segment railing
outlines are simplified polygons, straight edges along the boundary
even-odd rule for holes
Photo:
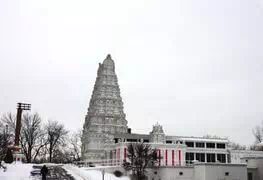
[[[76,161],[73,163],[79,167],[89,167],[106,166],[122,166],[124,162],[124,160],[108,159],[106,160],[94,160],[80,161]],[[157,167],[176,167],[186,166],[190,167],[194,165],[195,162],[193,161],[188,160],[186,161],[182,161],[178,162],[176,161],[172,164],[170,163],[166,165],[167,164],[163,161],[161,161],[160,166],[159,165],[159,163],[157,163]]]
[[[104,166],[122,166],[122,165],[124,161],[122,160],[110,159],[106,159],[108,160],[92,160],[82,161],[78,161],[74,162],[74,164],[80,167],[89,167]]]

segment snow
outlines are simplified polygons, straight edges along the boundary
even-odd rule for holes
[[[34,179],[30,177],[30,173],[32,169],[32,164],[27,164],[17,163],[15,164],[5,164],[5,165],[7,168],[8,169],[4,172],[2,168],[0,170],[0,179],[3,180],[30,180]]]
[[[8,168],[7,169],[4,173],[3,168],[0,169],[0,180],[36,180],[33,176],[32,178],[30,172],[34,169],[32,168],[33,164],[27,164],[17,163],[15,164],[6,164],[4,165]],[[77,166],[69,165],[64,165],[63,168],[77,180],[98,180],[102,179],[102,169],[106,170],[108,168],[113,168],[111,167],[105,167],[85,168],[78,168]],[[130,178],[126,176],[121,177],[119,178],[114,175],[110,173],[105,173],[104,178],[104,180],[130,180]]]
[[[99,167],[93,168],[79,168],[75,166],[71,165],[64,165],[63,168],[77,180],[102,180],[102,169],[107,169],[107,167],[103,167],[97,168]],[[104,180],[130,180],[130,178],[126,176],[120,177],[119,178],[114,175],[115,174],[105,173],[104,178]]]

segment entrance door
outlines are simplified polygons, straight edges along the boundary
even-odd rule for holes
[[[253,173],[252,172],[248,172],[248,180],[253,180]]]

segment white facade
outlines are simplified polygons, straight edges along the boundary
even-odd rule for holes
[[[263,157],[263,153],[262,151],[258,151],[242,150],[231,150],[230,153],[231,159],[231,163],[238,164],[242,163],[242,158],[247,157]]]
[[[247,166],[244,164],[213,164],[209,163],[211,164],[198,164],[194,165],[194,176],[193,180],[247,180]]]

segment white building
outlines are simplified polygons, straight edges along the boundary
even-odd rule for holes
[[[142,134],[131,133],[131,129],[127,125],[126,116],[123,109],[123,104],[118,83],[117,76],[115,72],[115,65],[109,54],[101,65],[99,64],[96,81],[83,127],[82,146],[82,158],[86,163],[91,162],[95,163],[99,162],[106,165],[117,165],[121,166],[123,162],[127,160],[127,148],[129,143],[143,142],[151,145],[152,148],[157,149],[158,156],[162,157],[159,163],[159,169],[157,173],[148,174],[151,179],[170,179],[209,180],[233,179],[238,180],[247,179],[247,175],[252,178],[248,180],[255,180],[259,177],[263,179],[263,175],[254,175],[259,172],[255,168],[261,167],[261,163],[255,163],[255,167],[249,169],[250,176],[247,172],[247,164],[250,160],[244,161],[244,158],[257,159],[263,158],[263,152],[255,151],[247,151],[231,150],[228,145],[228,140],[219,138],[190,137],[184,136],[174,136],[166,135],[161,125],[157,123],[150,133]]]
[[[261,151],[232,150],[228,147],[228,143],[229,143],[227,139],[194,137],[170,136],[165,136],[162,126],[158,124],[153,126],[153,130],[148,134],[134,134],[130,133],[126,134],[118,134],[114,135],[114,144],[109,144],[105,150],[105,159],[111,159],[117,162],[121,163],[126,160],[127,156],[127,147],[129,143],[139,142],[143,142],[151,145],[152,148],[157,149],[158,155],[162,157],[160,162],[160,166],[185,166],[193,164],[196,161],[205,163],[209,163],[242,164],[241,159],[244,157],[263,157],[263,152]]]

